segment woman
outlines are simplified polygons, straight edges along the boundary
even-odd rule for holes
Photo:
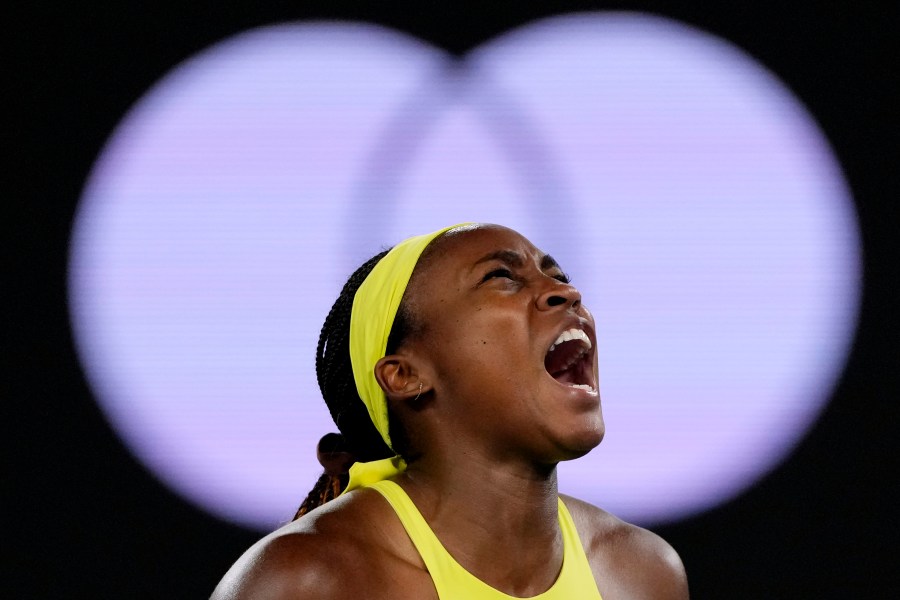
[[[412,238],[370,260],[350,278],[324,325],[316,361],[319,384],[342,436],[325,436],[318,451],[326,472],[301,507],[298,519],[264,538],[245,553],[220,583],[212,598],[423,599],[472,598],[617,599],[644,598],[682,600],[688,597],[685,573],[677,554],[659,537],[574,498],[557,495],[557,463],[584,455],[602,441],[604,429],[597,386],[595,322],[559,265],[517,232],[495,225],[463,225]]]

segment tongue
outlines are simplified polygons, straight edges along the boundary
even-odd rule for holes
[[[567,369],[564,367],[576,356],[582,351],[582,346],[580,342],[574,340],[561,343],[552,351],[548,353],[545,359],[545,367],[554,379],[564,383],[574,383],[575,372],[579,363],[576,361]]]

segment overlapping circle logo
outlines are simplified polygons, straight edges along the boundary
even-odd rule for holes
[[[592,455],[561,466],[561,488],[638,522],[673,519],[714,505],[744,490],[784,458],[818,415],[844,362],[854,327],[859,295],[859,245],[852,203],[835,159],[811,117],[783,84],[745,54],[721,39],[666,19],[630,13],[590,13],[543,20],[498,38],[460,60],[392,30],[361,24],[303,23],[257,29],[220,43],[174,69],[135,105],[109,140],[90,175],[73,228],[70,271],[71,313],[79,353],[97,400],[126,445],[160,480],[196,504],[226,519],[266,529],[289,516],[318,475],[314,442],[333,427],[315,384],[313,358],[319,327],[347,275],[370,254],[409,235],[463,220],[498,222],[516,228],[560,260],[597,316],[606,439]]]

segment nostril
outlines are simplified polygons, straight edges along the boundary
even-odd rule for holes
[[[550,296],[547,300],[547,302],[550,307],[555,307],[566,303],[567,301],[565,297],[559,296]]]

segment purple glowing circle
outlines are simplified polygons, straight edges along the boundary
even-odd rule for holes
[[[264,529],[288,518],[320,472],[312,451],[320,435],[334,429],[315,384],[313,357],[319,328],[346,275],[382,245],[453,221],[474,220],[508,224],[554,254],[573,277],[598,319],[606,440],[591,455],[561,466],[560,487],[636,522],[663,521],[702,510],[737,495],[781,461],[815,420],[846,357],[859,301],[859,246],[851,200],[836,161],[810,116],[781,83],[744,53],[717,38],[668,20],[627,13],[593,13],[545,20],[500,37],[448,70],[451,57],[416,40],[374,26],[312,23],[259,29],[219,44],[178,67],[141,99],[116,130],[90,175],[73,229],[70,272],[72,322],[84,368],[105,415],[136,456],[164,482],[192,502],[224,518]]]

